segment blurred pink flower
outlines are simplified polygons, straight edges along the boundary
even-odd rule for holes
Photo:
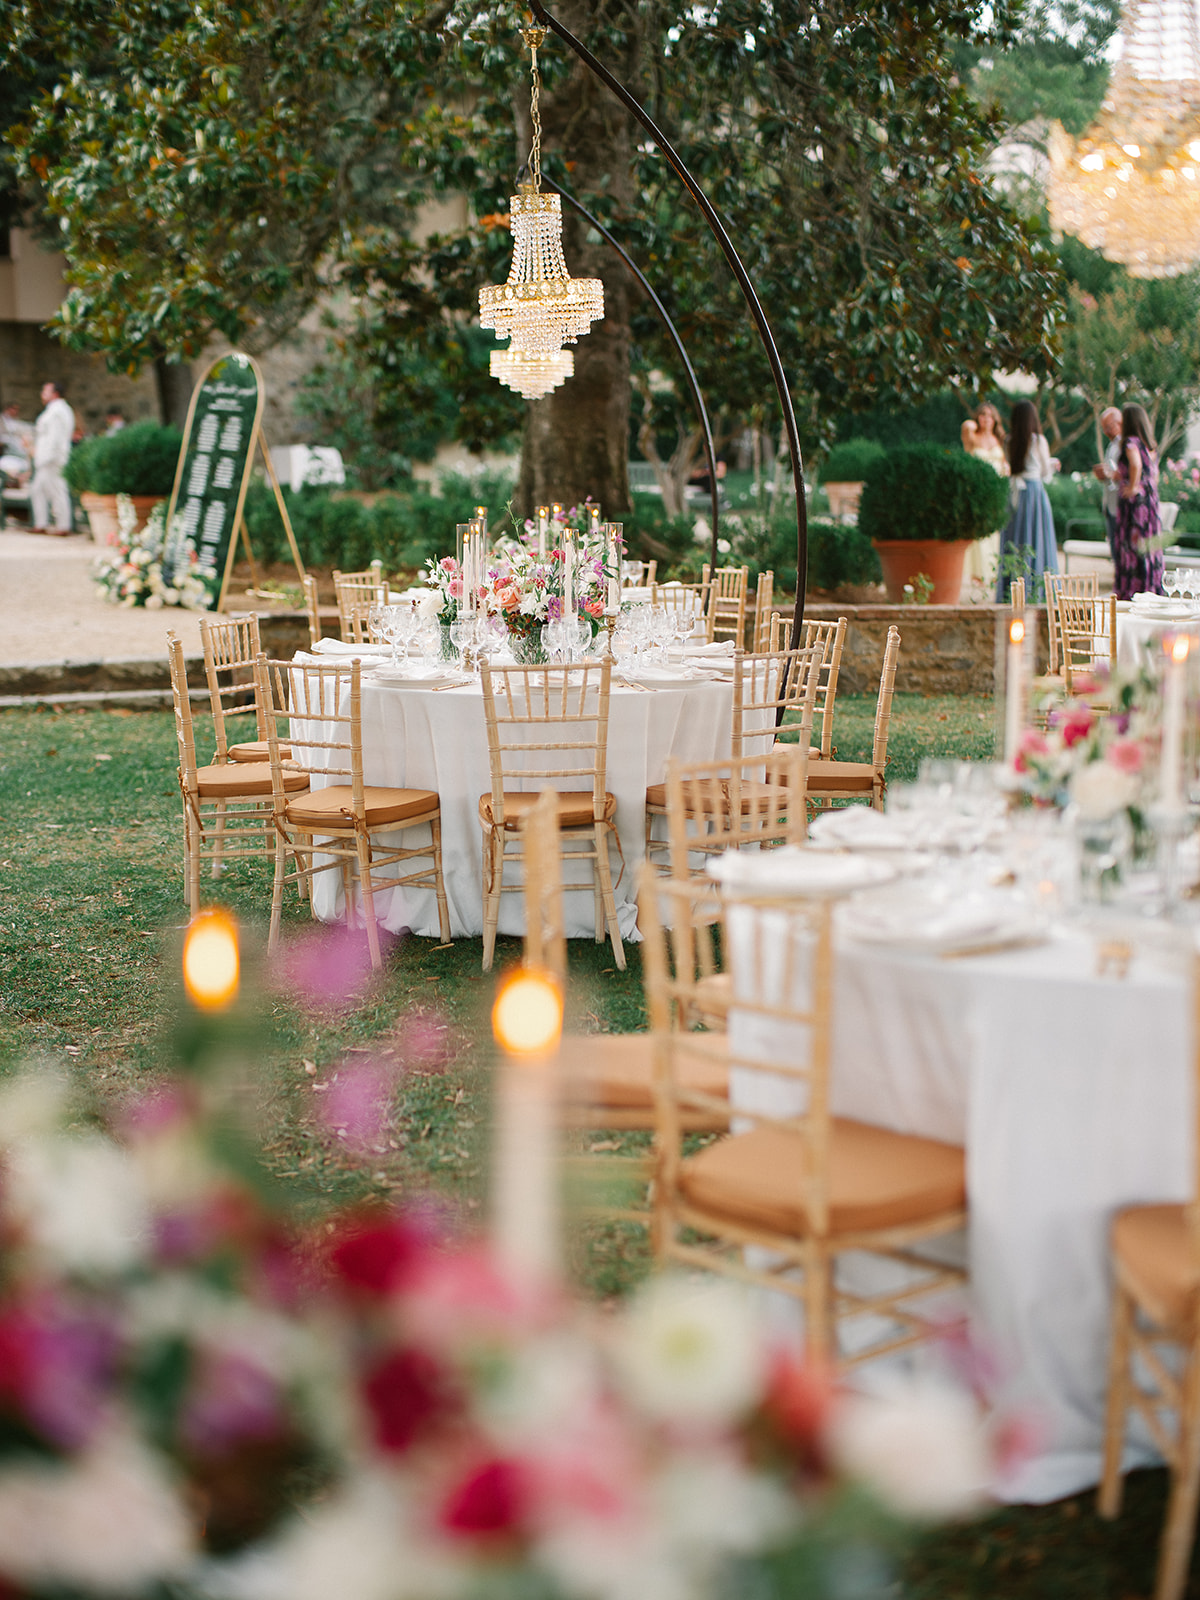
[[[375,1147],[389,1125],[393,1095],[403,1069],[397,1062],[368,1057],[346,1061],[335,1072],[319,1102],[318,1117],[328,1129],[344,1137],[348,1144],[361,1150]]]
[[[1021,733],[1014,761],[1016,771],[1023,772],[1029,770],[1030,758],[1047,755],[1049,748],[1048,742],[1040,730],[1033,728],[1027,728]]]
[[[339,926],[314,929],[290,939],[272,963],[278,986],[292,992],[296,999],[317,1005],[344,1007],[357,1002],[364,986],[371,978],[370,955],[364,931]]]
[[[202,1455],[223,1454],[243,1440],[268,1438],[283,1428],[285,1417],[278,1382],[263,1366],[248,1359],[242,1352],[217,1349],[202,1352],[183,1403],[180,1418],[180,1436],[188,1448]]]
[[[1109,747],[1106,754],[1107,760],[1121,771],[1130,774],[1135,774],[1141,771],[1144,761],[1144,749],[1139,741],[1131,739],[1117,739]]]
[[[521,1338],[545,1324],[555,1304],[544,1291],[528,1288],[504,1273],[483,1246],[442,1253],[429,1253],[417,1264],[406,1287],[409,1300],[405,1319],[415,1338],[433,1350],[461,1345],[465,1337],[472,1345]]]
[[[474,1465],[451,1489],[442,1505],[438,1520],[445,1531],[462,1537],[494,1539],[516,1535],[523,1530],[529,1508],[528,1476],[521,1462],[497,1456]]]
[[[1082,703],[1072,703],[1066,709],[1059,724],[1059,729],[1066,747],[1070,748],[1088,736],[1095,720],[1094,714],[1090,706]]]

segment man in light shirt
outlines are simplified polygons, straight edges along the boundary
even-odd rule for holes
[[[1117,407],[1109,407],[1101,413],[1099,420],[1101,429],[1109,442],[1105,450],[1104,459],[1093,468],[1094,475],[1103,485],[1102,506],[1106,530],[1111,548],[1117,517],[1119,498],[1118,469],[1121,451],[1122,413]]]
[[[73,410],[63,397],[60,385],[48,380],[40,390],[44,408],[35,423],[34,472],[30,493],[34,531],[64,536],[70,534],[72,521],[70,495],[63,473],[70,452],[75,423]]]

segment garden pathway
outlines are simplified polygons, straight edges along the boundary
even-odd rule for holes
[[[198,614],[174,608],[152,611],[114,606],[98,597],[89,570],[98,548],[86,534],[61,539],[8,530],[0,532],[0,666],[27,663],[160,660],[165,664],[167,629],[175,629],[189,655],[200,652]]]

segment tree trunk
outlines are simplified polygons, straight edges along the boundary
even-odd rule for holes
[[[155,374],[160,412],[163,423],[174,425],[182,429],[185,425],[193,387],[192,370],[189,364],[169,361],[159,357],[155,362]]]
[[[601,278],[604,285],[605,315],[573,348],[576,374],[551,395],[528,404],[516,510],[528,517],[540,503],[580,504],[589,496],[600,503],[605,518],[621,519],[631,508],[628,474],[628,442],[630,407],[630,278],[624,267],[599,237],[589,242],[585,223],[564,206],[563,233],[566,264],[572,276]],[[569,163],[566,185],[591,209],[600,194],[628,207],[632,200],[630,117],[578,59],[571,56],[572,70],[552,94],[542,91],[543,149]],[[631,22],[624,51],[605,46],[605,65],[628,84],[638,56]],[[514,86],[518,143],[522,160],[530,148],[528,74]],[[573,34],[586,34],[594,7],[577,3],[558,7],[558,14]],[[569,55],[567,47],[550,34],[540,55]]]

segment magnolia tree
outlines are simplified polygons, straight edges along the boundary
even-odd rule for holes
[[[473,319],[477,287],[507,274],[507,203],[528,148],[528,75],[517,7],[421,0],[317,0],[282,8],[246,8],[221,0],[119,0],[75,5],[52,17],[28,0],[8,8],[7,70],[43,87],[12,136],[30,201],[43,207],[69,257],[71,290],[55,324],[61,338],[128,368],[166,353],[193,356],[215,335],[261,351],[335,289],[348,309],[339,358],[361,361],[365,392],[404,435],[420,428],[448,392],[463,399],[446,424],[474,446],[524,425],[520,503],[594,495],[615,513],[626,507],[631,372],[674,372],[673,355],[651,310],[602,241],[571,216],[564,224],[571,271],[604,277],[607,315],[577,347],[575,379],[527,408],[487,386],[478,351],[454,333]],[[1004,42],[1009,10],[980,3],[762,4],[725,0],[699,10],[676,0],[563,0],[556,12],[648,106],[726,219],[774,325],[807,445],[819,443],[836,414],[894,395],[910,399],[1000,368],[1046,371],[1053,362],[1059,280],[1036,223],[1018,217],[983,174],[990,125],[954,75],[953,46]],[[773,402],[769,372],[734,281],[661,152],[583,65],[552,38],[542,54],[545,168],[620,237],[649,274],[676,319],[715,410],[742,417]],[[675,478],[684,475],[698,443],[677,384],[654,391],[643,447],[676,452]],[[431,234],[417,220],[421,202],[446,194],[466,197],[464,224]]]

